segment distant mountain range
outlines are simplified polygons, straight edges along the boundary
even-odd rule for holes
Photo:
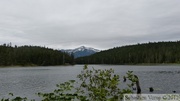
[[[100,50],[89,47],[82,46],[74,49],[62,49],[59,51],[65,52],[71,54],[73,54],[75,58],[87,56],[94,54],[98,52],[100,52]]]

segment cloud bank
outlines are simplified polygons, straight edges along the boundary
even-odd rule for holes
[[[180,0],[0,0],[0,44],[7,43],[11,42],[12,44],[23,45],[36,45],[45,46],[57,49],[68,48],[74,48],[79,46],[84,45],[101,49],[106,49],[110,48],[129,44],[133,44],[152,41],[172,41],[180,39]]]

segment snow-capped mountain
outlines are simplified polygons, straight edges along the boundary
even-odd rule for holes
[[[100,51],[100,50],[89,47],[82,46],[74,49],[66,49],[68,50],[63,49],[60,51],[66,52],[70,54],[74,53],[73,54],[75,58],[86,56],[88,56]]]

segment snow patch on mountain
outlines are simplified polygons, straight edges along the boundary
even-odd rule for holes
[[[73,54],[75,58],[86,56],[88,56],[98,52],[100,52],[100,50],[89,47],[82,46],[74,49],[66,49],[68,50],[63,49],[60,51],[65,52],[71,54]]]

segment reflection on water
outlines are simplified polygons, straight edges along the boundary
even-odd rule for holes
[[[61,82],[61,83],[67,81],[67,80],[76,79],[76,75],[79,74],[83,67],[83,65],[76,65],[74,66],[66,66],[42,67],[38,67],[10,68],[0,68],[0,96],[1,98],[8,95],[8,93],[12,92],[16,95],[25,96],[29,98],[36,98],[37,100],[35,93],[40,92],[48,92],[52,91],[55,87],[55,85]],[[154,94],[158,93],[159,94],[169,93],[173,93],[173,91],[176,91],[176,93],[180,93],[180,67],[178,66],[128,66],[108,65],[91,65],[88,67],[92,67],[100,69],[105,69],[112,68],[114,69],[116,74],[123,75],[129,70],[131,70],[139,77],[141,89],[142,89],[142,93],[150,93],[149,91],[149,87],[153,87],[154,89],[153,95]]]

